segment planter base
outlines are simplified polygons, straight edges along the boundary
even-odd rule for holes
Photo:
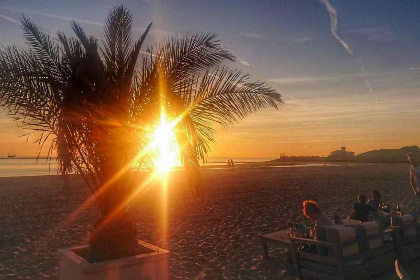
[[[62,249],[58,251],[60,262],[60,280],[113,280],[124,279],[165,280],[169,279],[169,252],[145,242],[139,240],[139,245],[145,248],[149,253],[102,262],[94,263],[89,263],[81,256],[88,250],[88,246],[81,246],[68,249]]]

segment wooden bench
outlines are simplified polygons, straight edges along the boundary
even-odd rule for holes
[[[420,223],[415,224],[396,227],[392,227],[399,233],[400,238],[401,254],[402,259],[400,261],[404,263],[409,266],[414,262],[420,261]],[[407,234],[408,231],[412,229],[413,225],[415,228],[415,234]]]
[[[259,235],[261,241],[264,259],[267,260],[269,259],[268,246],[268,244],[272,244],[287,249],[291,249],[291,244],[289,234],[287,229],[269,233],[267,233]],[[359,225],[361,221],[350,219],[344,219],[339,222],[344,225]]]
[[[399,240],[401,249],[401,254],[396,265],[396,269],[398,276],[402,279],[407,279],[407,280],[420,278],[420,223],[416,222],[417,223],[394,227],[393,227],[395,231],[397,231],[400,238]],[[413,230],[413,226],[415,229],[415,233],[411,232]]]
[[[353,279],[370,279],[375,276],[383,274],[394,269],[395,261],[401,253],[398,233],[392,229],[390,229],[371,235],[353,239],[340,243],[325,242],[309,239],[290,237],[293,258],[299,279],[338,279],[342,280]],[[330,253],[326,255],[301,251],[297,248],[302,244],[309,244],[314,246],[326,248],[330,252],[333,250],[339,253],[335,255]],[[366,243],[376,238],[385,238],[387,235],[391,240],[385,242],[382,246],[372,249],[366,248]],[[348,256],[343,256],[343,247],[348,246],[355,243],[359,244],[359,248],[364,248],[359,253]]]

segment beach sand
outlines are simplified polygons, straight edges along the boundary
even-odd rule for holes
[[[284,250],[274,247],[270,250],[271,260],[264,262],[258,234],[284,229],[290,220],[300,219],[301,204],[304,199],[316,199],[328,215],[348,216],[358,194],[364,193],[369,197],[371,189],[377,189],[383,194],[383,201],[393,204],[399,203],[408,204],[413,197],[408,178],[408,164],[378,165],[352,164],[340,164],[340,166],[321,166],[286,168],[251,168],[247,165],[237,165],[235,172],[224,169],[204,169],[202,174],[206,195],[204,199],[194,199],[185,187],[185,181],[180,171],[172,173],[169,179],[166,207],[163,207],[162,187],[158,184],[151,186],[148,191],[133,203],[129,210],[136,224],[140,239],[171,251],[170,266],[171,279],[293,279],[293,265]],[[40,176],[34,177],[0,178],[0,279],[58,279],[58,264],[57,249],[85,244],[90,229],[98,217],[98,212],[93,204],[72,220],[67,219],[90,194],[78,176],[72,176],[70,189],[65,188],[61,176]]]

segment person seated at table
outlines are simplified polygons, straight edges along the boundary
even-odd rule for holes
[[[315,234],[314,238],[317,239],[317,231],[318,227],[329,226],[333,226],[334,224],[322,211],[319,206],[317,202],[312,200],[305,200],[303,203],[303,215],[308,218],[314,221],[315,222],[314,229]]]
[[[358,200],[359,202],[354,203],[354,204],[352,212],[348,218],[348,219],[352,219],[362,221],[368,221],[368,217],[371,210],[371,208],[370,206],[366,204],[366,196],[362,194],[358,196]]]
[[[372,212],[378,212],[380,209],[381,198],[381,194],[377,190],[373,190],[371,193],[371,199],[369,199],[367,204],[371,209]]]

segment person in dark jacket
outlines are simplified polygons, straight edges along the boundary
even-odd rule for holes
[[[375,190],[374,189],[371,193],[371,199],[368,200],[367,204],[371,209],[372,212],[377,212],[380,210],[381,200],[381,195],[379,191]]]
[[[351,219],[363,221],[368,221],[368,217],[371,210],[372,210],[370,206],[366,203],[366,196],[362,194],[358,196],[358,202],[354,203],[353,209],[352,212],[348,218],[349,219]]]

